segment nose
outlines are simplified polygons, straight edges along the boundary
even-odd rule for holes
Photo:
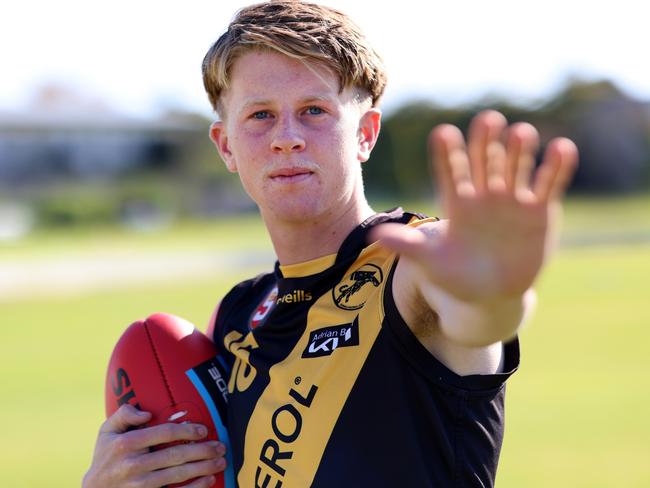
[[[305,146],[305,141],[300,129],[298,120],[297,122],[291,117],[281,117],[276,124],[271,143],[271,147],[274,152],[281,153],[298,152],[303,150]]]

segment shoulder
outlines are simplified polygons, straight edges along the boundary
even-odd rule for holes
[[[428,236],[434,238],[442,233],[447,227],[449,221],[436,218],[428,218],[424,219],[414,220],[409,224],[414,227]]]
[[[228,293],[220,300],[213,311],[209,322],[206,329],[206,333],[213,342],[218,343],[225,329],[226,323],[241,323],[244,316],[251,316],[254,310],[266,297],[275,284],[275,277],[273,273],[263,273],[252,278],[241,282],[232,287]]]

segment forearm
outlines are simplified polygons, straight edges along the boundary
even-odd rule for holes
[[[426,284],[421,287],[422,295],[432,309],[438,314],[440,331],[451,341],[459,345],[470,347],[481,347],[500,342],[506,341],[514,337],[521,326],[531,314],[536,300],[536,294],[532,288],[521,295],[504,297],[492,297],[488,300],[471,302],[463,301],[456,298],[432,284]]]

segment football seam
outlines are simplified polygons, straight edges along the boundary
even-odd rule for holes
[[[169,384],[165,370],[160,359],[154,342],[151,336],[147,322],[145,321],[144,323],[146,334],[154,355],[154,357],[161,373],[164,385],[170,399],[172,405],[176,405],[176,403]]]

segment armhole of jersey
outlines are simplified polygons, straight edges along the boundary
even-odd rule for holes
[[[391,267],[384,292],[384,308],[385,316],[382,326],[386,329],[391,340],[407,361],[421,374],[434,383],[464,390],[494,390],[502,387],[507,379],[516,371],[519,365],[519,345],[517,337],[504,344],[504,364],[502,373],[483,375],[474,375],[460,376],[452,371],[439,361],[423,346],[408,326],[397,309],[392,290],[394,273],[398,261],[397,257]]]

